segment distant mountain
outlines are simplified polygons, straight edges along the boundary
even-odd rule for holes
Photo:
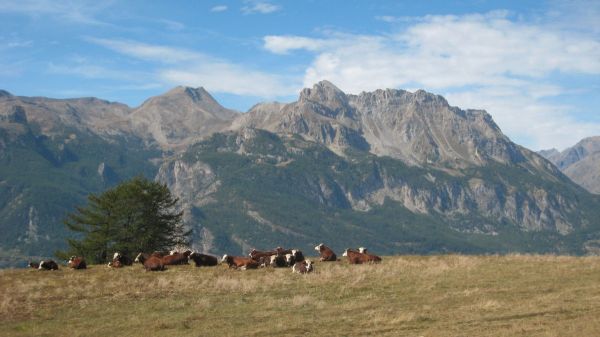
[[[600,194],[600,136],[596,136],[583,139],[575,145],[561,152],[555,149],[547,150],[543,150],[538,152],[543,156],[555,164],[564,173],[574,181],[592,193]]]
[[[0,232],[0,264],[13,264],[30,256],[45,256],[62,247],[68,234],[61,223],[66,214],[85,201],[86,194],[99,192],[139,173],[166,183],[180,199],[186,222],[193,231],[195,248],[214,253],[244,253],[252,247],[269,248],[279,245],[299,247],[307,250],[323,240],[338,250],[351,246],[367,245],[379,253],[484,252],[527,252],[594,253],[600,251],[600,198],[577,186],[545,158],[510,141],[484,110],[465,110],[450,106],[443,97],[422,91],[382,90],[356,95],[346,94],[326,80],[302,91],[296,103],[259,103],[245,114],[224,108],[202,88],[178,87],[162,95],[151,98],[137,108],[93,98],[59,100],[39,97],[18,97],[0,90]]]
[[[208,135],[225,129],[239,113],[222,107],[211,95],[202,88],[177,87],[162,95],[150,98],[131,112],[130,119],[134,133],[145,139],[155,143],[164,149],[183,148]]]

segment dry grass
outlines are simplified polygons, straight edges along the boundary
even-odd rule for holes
[[[84,271],[62,270],[54,272],[42,272],[35,270],[0,270],[0,336],[309,336],[320,335],[343,336],[600,336],[600,257],[537,256],[533,255],[481,256],[448,255],[388,257],[379,265],[350,266],[343,262],[316,264],[316,273],[308,275],[293,274],[289,269],[271,269],[236,271],[220,266],[215,268],[173,267],[162,273],[143,272],[140,266],[111,271],[104,266],[94,266]]]

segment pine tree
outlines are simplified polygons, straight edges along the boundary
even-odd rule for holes
[[[130,255],[140,252],[147,252],[167,250],[177,245],[187,245],[190,232],[185,230],[182,221],[183,212],[176,212],[176,207],[178,199],[173,196],[167,186],[141,177],[136,177],[98,195],[91,194],[88,198],[88,205],[84,207],[77,207],[75,212],[69,214],[64,223],[72,231],[78,234],[78,239],[67,239],[70,248],[68,252],[57,252],[57,256],[79,255],[84,256],[92,263],[103,263],[115,250]]]

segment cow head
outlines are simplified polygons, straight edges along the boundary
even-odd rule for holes
[[[176,251],[178,250],[171,250],[170,252],[169,250],[169,255],[173,255],[178,252]]]
[[[229,257],[226,253],[225,255],[223,255],[221,262],[222,263],[228,262],[227,261]]]
[[[305,260],[306,265],[307,267],[307,271],[312,271],[313,267],[312,265],[312,261],[308,260]]]
[[[363,247],[359,247],[358,249],[359,253],[364,254],[367,252],[367,249]]]
[[[285,256],[285,260],[288,265],[291,264],[293,255],[291,254],[286,254]]]
[[[297,254],[298,250],[294,249],[292,251],[291,249],[291,254],[295,256]]]
[[[321,250],[324,245],[323,243],[320,244],[315,247],[316,252],[317,251],[321,251]]]
[[[348,253],[349,249],[346,249],[343,254],[342,256],[345,257],[349,256],[348,255]]]
[[[40,270],[44,269],[45,261],[41,260],[43,261],[40,261],[40,263],[38,269]]]
[[[120,252],[115,252],[113,256],[113,260],[119,259],[121,256]]]
[[[141,263],[142,253],[139,253],[136,257],[134,261],[134,262],[139,263]]]
[[[256,249],[252,249],[252,251],[248,254],[251,258],[253,255],[254,254],[258,251]]]

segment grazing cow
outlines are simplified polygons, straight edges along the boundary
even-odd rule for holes
[[[207,266],[214,266],[218,265],[218,258],[210,255],[203,254],[196,252],[191,253],[188,258],[195,262],[196,267]]]
[[[83,257],[71,256],[68,262],[68,267],[75,269],[86,269],[87,267],[86,263]]]
[[[347,257],[348,260],[350,264],[374,263],[378,263],[381,262],[381,258],[378,256],[370,254],[362,253],[359,252],[353,249],[346,249],[343,255],[343,256]]]
[[[276,268],[287,267],[288,265],[285,257],[281,255],[277,254],[270,257],[270,264],[271,266]]]
[[[296,273],[304,274],[312,272],[314,269],[311,261],[309,260],[304,260],[299,262],[298,262],[293,265],[292,270],[295,274]]]
[[[178,265],[189,264],[189,262],[188,258],[191,253],[191,251],[187,251],[183,253],[176,253],[162,257],[162,261],[164,265]]]
[[[146,259],[144,260],[143,265],[145,270],[148,271],[161,271],[165,270],[165,266],[162,258],[154,256],[155,255],[151,255]]]
[[[134,263],[133,262],[128,256],[124,255],[119,252],[115,252],[113,256],[113,268],[115,260],[117,260],[120,262],[121,266],[130,266]]]
[[[259,251],[255,249],[253,249],[249,254],[250,258],[251,258],[256,261],[262,260],[260,259],[263,258],[267,258],[267,261],[270,261],[270,257],[277,254],[277,252],[275,251]]]
[[[57,270],[59,269],[58,265],[55,261],[51,260],[41,260],[39,264],[38,270]]]
[[[337,261],[337,257],[335,253],[328,247],[321,243],[321,244],[315,247],[315,250],[319,251],[320,255],[320,261]]]
[[[40,268],[39,267],[39,263],[33,262],[29,262],[28,266],[31,268],[36,269]]]
[[[250,269],[254,269],[258,268],[259,265],[260,264],[251,258],[242,257],[236,256],[230,256],[226,254],[222,258],[221,262],[223,263],[227,263],[230,269],[231,268],[239,269],[243,270]]]

